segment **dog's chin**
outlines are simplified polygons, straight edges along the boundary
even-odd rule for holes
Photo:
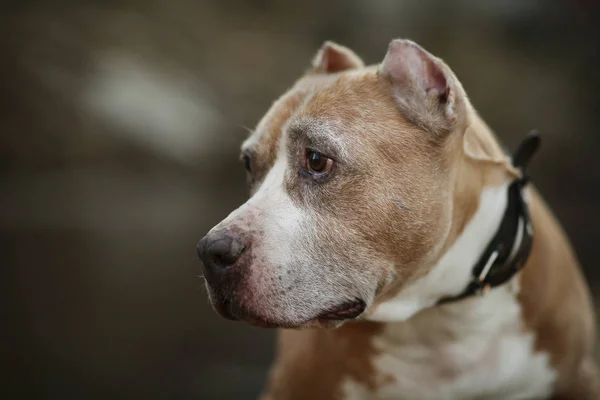
[[[224,318],[234,321],[243,321],[253,326],[265,328],[303,329],[326,328],[335,328],[340,326],[345,322],[356,319],[364,312],[366,305],[364,301],[357,299],[352,301],[340,303],[339,305],[327,309],[311,318],[298,321],[270,318],[262,316],[258,312],[254,312],[240,306],[236,302],[226,299],[217,300],[212,297],[211,302],[216,312]]]

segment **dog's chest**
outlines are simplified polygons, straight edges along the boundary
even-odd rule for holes
[[[529,399],[546,398],[551,392],[555,374],[550,365],[548,354],[536,352],[534,334],[523,329],[517,301],[507,301],[510,294],[496,291],[484,302],[475,302],[471,305],[432,311],[417,315],[407,322],[390,325],[383,336],[374,338],[374,345],[380,352],[373,360],[377,376],[377,390],[368,390],[355,381],[345,380],[343,390],[345,399]]]

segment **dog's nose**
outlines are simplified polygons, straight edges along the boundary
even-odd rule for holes
[[[204,274],[208,280],[218,279],[222,274],[231,268],[240,257],[246,247],[240,241],[226,234],[215,236],[209,234],[200,240],[197,246],[198,255],[203,264]]]

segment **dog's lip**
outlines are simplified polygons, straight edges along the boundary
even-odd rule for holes
[[[232,321],[244,321],[254,326],[266,328],[275,328],[280,326],[278,325],[251,313],[241,307],[236,303],[228,299],[223,299],[220,301],[215,303],[214,306],[215,310],[223,317]]]
[[[214,309],[223,317],[229,320],[233,321],[237,321],[240,319],[236,314],[234,310],[235,306],[231,301],[226,300],[222,300],[217,302],[213,302]]]
[[[318,315],[315,319],[323,321],[338,321],[350,319],[354,319],[363,313],[366,307],[366,303],[363,300],[357,299],[352,301],[346,302],[336,306]]]
[[[366,307],[366,303],[362,300],[358,299],[342,303],[336,306],[330,308],[314,317],[309,319],[302,323],[290,324],[283,322],[277,322],[271,321],[246,310],[235,302],[221,297],[220,301],[213,302],[215,310],[223,317],[232,321],[244,321],[256,327],[269,328],[301,328],[338,326],[342,321],[356,318],[363,313]]]

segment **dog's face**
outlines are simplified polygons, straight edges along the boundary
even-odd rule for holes
[[[216,310],[228,319],[242,319],[259,326],[299,327],[332,326],[346,319],[355,318],[378,301],[379,296],[394,282],[408,282],[425,273],[447,240],[452,220],[452,165],[453,133],[460,125],[463,93],[445,64],[410,42],[397,40],[391,44],[385,59],[379,67],[363,67],[361,61],[347,49],[327,42],[313,61],[313,69],[275,103],[242,147],[242,157],[247,169],[251,198],[203,237],[198,247],[211,300]]]

